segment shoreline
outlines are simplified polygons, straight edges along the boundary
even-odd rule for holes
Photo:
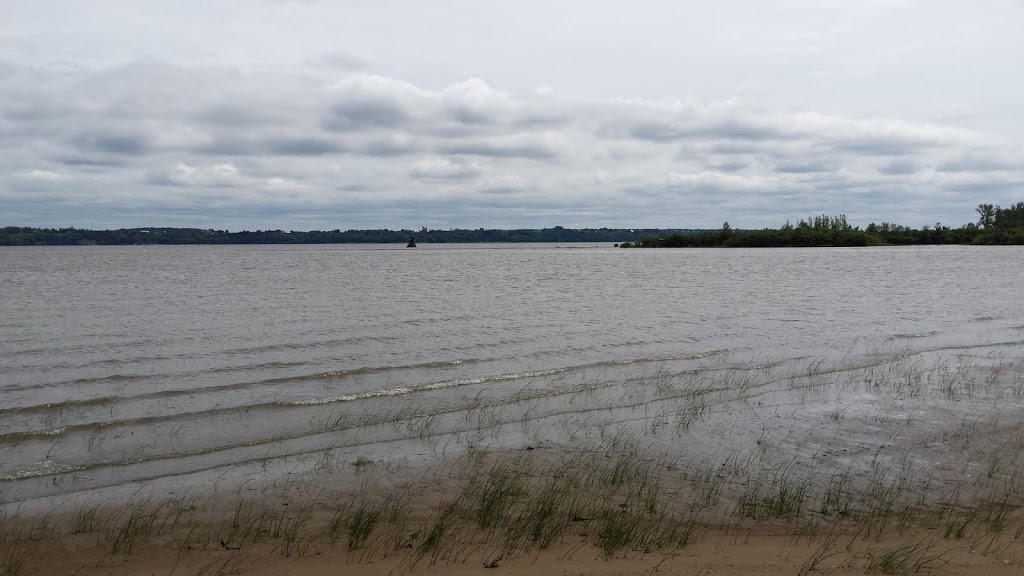
[[[360,461],[340,470],[323,469],[260,488],[254,486],[208,495],[180,493],[160,501],[147,496],[126,502],[80,506],[73,512],[0,517],[0,559],[7,574],[336,574],[468,573],[491,567],[503,573],[733,573],[904,573],[935,571],[977,574],[1017,574],[1024,565],[1024,530],[1019,489],[1010,490],[996,503],[987,496],[967,497],[958,492],[899,494],[911,483],[870,482],[844,490],[786,481],[752,489],[740,461],[717,467],[702,463],[677,464],[667,457],[643,453],[627,441],[574,452],[544,447],[511,451],[481,451],[437,462],[416,475],[396,470],[387,462]]]
[[[733,364],[723,355],[701,356],[701,364],[624,379],[558,381],[555,391],[527,387],[504,390],[500,399],[448,390],[468,405],[391,406],[395,414],[372,412],[353,419],[330,419],[345,442],[157,479],[78,489],[74,473],[41,478],[58,492],[42,497],[0,504],[0,572],[7,574],[299,574],[346,573],[470,572],[490,568],[508,573],[753,573],[762,571],[901,574],[932,571],[978,574],[1018,574],[1024,566],[1024,365],[1015,340],[959,348],[954,360],[941,348],[927,351],[893,350],[828,364],[810,359]]]

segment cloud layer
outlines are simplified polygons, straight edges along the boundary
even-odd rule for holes
[[[960,224],[973,219],[973,206],[981,202],[1011,204],[1024,193],[1024,145],[1012,134],[990,129],[987,124],[876,113],[835,111],[836,101],[779,103],[740,94],[719,98],[567,94],[551,88],[503,89],[491,79],[469,75],[438,85],[375,70],[369,60],[346,53],[325,53],[294,68],[140,57],[117,63],[35,63],[15,58],[0,63],[0,225],[107,227],[155,225],[282,229],[594,226],[718,227],[725,219],[740,227],[776,226],[786,220],[819,213],[846,213],[855,224],[886,220],[910,224]]]

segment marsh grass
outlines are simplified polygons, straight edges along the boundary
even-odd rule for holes
[[[11,540],[8,544],[2,560],[2,564],[5,574],[9,574],[15,576],[22,573],[28,563],[36,554],[40,544],[38,540],[27,538],[18,537]]]
[[[919,539],[891,548],[872,553],[865,567],[866,572],[896,575],[915,573],[937,569],[946,563],[944,551],[935,551],[936,544],[933,540],[925,539]]]
[[[147,539],[153,532],[153,528],[157,519],[156,513],[148,512],[141,505],[131,509],[123,523],[107,536],[111,542],[111,553],[129,555],[136,549],[137,544]]]
[[[842,532],[837,529],[837,525],[833,524],[818,547],[803,563],[798,572],[798,576],[805,576],[813,572],[818,571],[820,564],[825,561],[842,555],[844,551],[835,549]]]
[[[17,575],[30,572],[35,560],[48,541],[54,537],[54,517],[49,514],[39,517],[35,517],[13,513],[0,512],[0,564],[5,574]]]
[[[478,492],[477,497],[475,518],[478,526],[483,530],[487,530],[502,522],[510,509],[524,493],[524,488],[511,466],[501,465],[492,470],[488,478],[483,483]]]
[[[359,548],[368,540],[377,524],[381,518],[383,511],[382,506],[368,506],[364,504],[354,509],[345,521],[347,529],[347,545],[349,550],[354,550]]]
[[[810,491],[810,480],[805,478],[794,479],[784,471],[780,476],[774,479],[766,488],[762,488],[759,482],[754,484],[749,491],[742,496],[739,503],[739,512],[742,516],[760,520],[769,519],[793,519],[799,517],[802,513]]]
[[[361,413],[352,406],[316,417],[312,426],[339,433],[331,447],[300,455],[305,472],[266,456],[261,465],[269,482],[258,492],[220,492],[220,504],[187,492],[160,501],[140,494],[121,506],[82,503],[65,514],[28,516],[0,507],[0,561],[6,574],[25,574],[45,558],[43,542],[66,537],[95,537],[106,558],[129,558],[143,549],[161,548],[197,573],[225,573],[240,567],[246,551],[267,549],[288,558],[337,547],[359,562],[399,556],[412,568],[473,560],[486,564],[563,545],[574,551],[588,547],[605,558],[678,550],[722,529],[739,539],[762,526],[791,534],[794,542],[812,543],[800,573],[816,572],[827,558],[868,558],[865,570],[890,575],[941,567],[948,546],[965,546],[984,554],[1012,552],[1024,556],[1024,431],[1021,360],[994,352],[980,357],[898,349],[884,351],[859,364],[847,358],[801,364],[780,359],[752,366],[733,364],[725,353],[706,357],[698,368],[651,371],[619,381],[601,374],[595,382],[557,381],[546,387],[527,385],[503,397],[484,389],[450,398],[451,403],[378,405]],[[395,442],[414,442],[437,461],[397,482],[396,464],[371,444],[344,440],[367,425],[390,433]],[[231,562],[207,556],[225,550],[240,551]],[[899,546],[877,547],[895,533]],[[522,443],[518,449],[503,439],[510,436]]]

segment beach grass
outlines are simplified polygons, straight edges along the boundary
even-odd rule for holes
[[[707,356],[698,367],[668,368],[619,380],[609,377],[545,388],[524,386],[511,395],[497,396],[486,390],[446,398],[447,403],[374,405],[317,416],[318,431],[336,434],[337,442],[308,454],[263,457],[260,480],[158,497],[142,481],[130,499],[107,499],[101,491],[70,504],[54,497],[49,504],[9,502],[0,507],[0,570],[11,575],[40,573],[119,574],[146,558],[165,558],[172,574],[242,573],[267,556],[291,559],[341,552],[355,565],[388,560],[408,571],[455,564],[490,566],[556,549],[563,558],[586,553],[608,560],[671,553],[713,537],[739,544],[755,534],[785,535],[800,551],[799,573],[819,572],[826,563],[886,575],[941,570],[958,550],[1022,565],[1024,554],[1024,372],[1015,348],[995,345],[955,350],[912,351],[891,346],[861,359],[736,361],[723,354]],[[415,464],[394,455],[396,447],[415,446],[422,457]],[[382,435],[372,442],[346,442],[351,431]]]

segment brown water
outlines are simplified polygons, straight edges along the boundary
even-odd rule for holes
[[[908,438],[891,458],[912,456],[921,466],[969,472],[935,436],[953,424],[1022,413],[1020,367],[1024,346],[1024,248],[958,247],[761,250],[619,250],[609,246],[495,245],[422,246],[414,250],[390,246],[73,247],[0,249],[0,500],[9,503],[127,485],[137,481],[198,484],[263,480],[323,465],[325,455],[392,460],[424,459],[476,447],[566,446],[630,436],[689,459],[742,453],[754,446],[786,446],[779,456],[850,469],[901,434]],[[842,437],[844,447],[811,440]]]

